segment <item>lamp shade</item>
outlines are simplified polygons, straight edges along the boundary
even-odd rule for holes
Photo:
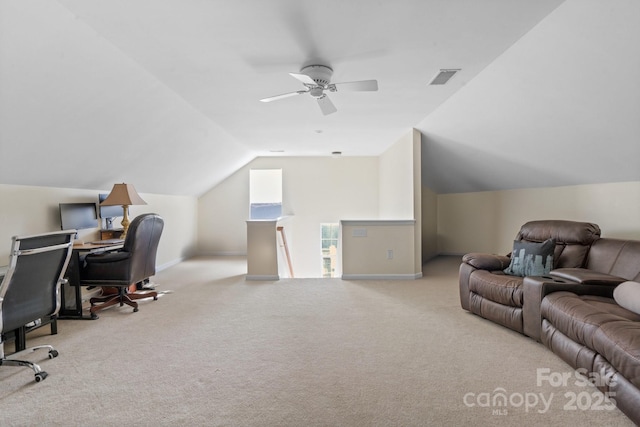
[[[112,206],[119,205],[123,206],[136,205],[145,205],[147,204],[139,195],[132,184],[127,184],[123,183],[121,184],[114,184],[114,185],[110,193],[105,200],[100,203],[100,205],[107,206]]]

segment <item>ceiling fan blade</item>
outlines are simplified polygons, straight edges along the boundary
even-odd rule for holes
[[[330,84],[329,90],[334,91],[342,90],[353,91],[378,91],[378,85],[377,80],[364,80],[362,81],[346,82]]]
[[[298,80],[304,84],[316,86],[317,84],[311,77],[305,74],[297,73],[289,73],[290,75]]]
[[[299,91],[287,93],[270,97],[266,98],[260,99],[261,102],[269,102],[294,96],[306,93],[309,91],[305,90],[299,90]]]
[[[333,113],[337,111],[337,109],[332,102],[328,97],[328,96],[325,95],[317,99],[318,104],[323,114],[326,115]]]

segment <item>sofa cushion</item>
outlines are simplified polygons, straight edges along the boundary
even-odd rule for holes
[[[557,328],[561,332],[573,340],[594,350],[594,336],[599,328],[603,325],[611,322],[630,321],[640,321],[639,316],[617,305],[613,299],[609,298],[586,295],[579,296],[572,292],[554,292],[548,295],[542,300],[541,309],[541,315]]]
[[[552,238],[559,242],[589,246],[595,241],[600,238],[601,231],[598,225],[592,223],[562,220],[539,220],[535,221],[529,221],[522,226],[515,240],[543,241],[547,239]]]
[[[631,281],[622,283],[616,287],[613,293],[613,297],[617,304],[637,314],[640,314],[640,283]]]
[[[624,280],[640,282],[640,262],[637,261],[640,257],[640,241],[636,240],[627,240],[608,238],[604,238],[596,241],[591,247],[586,266],[587,269],[623,278]]]
[[[512,251],[510,264],[504,271],[505,274],[524,277],[525,276],[540,276],[548,274],[553,268],[553,258],[556,243],[554,239],[548,239],[541,243],[515,240]]]
[[[585,262],[591,245],[600,238],[601,231],[598,225],[592,223],[562,220],[540,220],[538,221],[531,221],[524,224],[516,236],[516,240],[523,240],[537,242],[542,242],[551,238],[556,240],[556,247],[554,255],[554,264],[555,268],[572,267],[584,267]]]
[[[491,301],[504,305],[512,307],[522,307],[523,301],[523,293],[522,289],[523,277],[506,275],[501,272],[492,272],[484,270],[477,270],[472,273],[469,282],[469,291],[477,294]]]
[[[604,357],[618,371],[630,382],[637,387],[640,387],[640,322],[628,321],[617,321],[604,324],[595,332],[593,340],[594,342],[594,349]]]

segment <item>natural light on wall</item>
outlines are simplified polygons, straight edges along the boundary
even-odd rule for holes
[[[339,230],[339,223],[323,223],[321,226],[321,248],[322,270],[322,277],[327,278],[336,277],[337,250],[338,246]]]
[[[250,219],[274,219],[282,216],[282,169],[250,169]]]

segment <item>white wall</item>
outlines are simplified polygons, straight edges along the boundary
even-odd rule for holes
[[[437,235],[438,231],[438,196],[435,192],[425,186],[421,187],[422,195],[421,199],[422,203],[422,212],[421,231],[422,237],[421,241],[422,247],[422,263],[426,262],[439,254],[438,245],[438,239]]]
[[[98,202],[98,193],[108,193],[111,189],[90,190],[10,185],[0,184],[0,219],[0,266],[8,263],[10,240],[13,235],[26,235],[60,230],[59,203],[87,202]],[[194,252],[197,238],[196,227],[197,199],[193,197],[179,196],[169,196],[141,193],[141,197],[149,204],[141,206],[130,206],[130,220],[141,213],[154,212],[159,214],[165,219],[165,228],[158,248],[157,263],[158,270],[188,257]],[[98,230],[81,230],[78,235],[81,239],[89,241],[99,239]],[[118,229],[120,219],[116,219],[114,226]]]
[[[293,236],[290,246],[295,277],[321,277],[320,223],[338,223],[343,219],[378,219],[378,157],[338,157],[267,157],[257,158],[199,198],[198,211],[199,251],[204,254],[247,254],[246,221],[249,217],[249,169],[281,168],[283,172],[283,215],[293,215],[290,224],[285,227],[286,237]]]
[[[412,220],[385,220],[363,221],[341,221],[342,269],[342,279],[415,279],[421,276],[421,268],[416,270],[414,261],[416,255],[415,251],[416,221]]]
[[[414,219],[414,172],[414,147],[413,132],[408,132],[379,156],[379,210],[381,219]]]
[[[437,195],[438,251],[444,254],[462,254],[474,251],[505,254],[511,250],[513,240],[522,224],[530,220],[553,219],[560,219],[593,222],[600,226],[603,237],[610,237],[640,239],[640,182],[628,182],[545,188]]]
[[[386,220],[391,219],[415,219],[414,227],[415,233],[413,257],[414,273],[422,272],[422,196],[421,133],[413,128],[390,146],[379,158],[380,168],[379,189],[380,219]]]

